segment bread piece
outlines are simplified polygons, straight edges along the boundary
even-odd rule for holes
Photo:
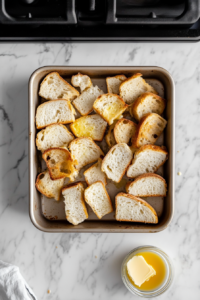
[[[163,165],[168,158],[168,152],[164,149],[161,147],[153,145],[144,145],[135,152],[134,157],[132,163],[128,168],[127,173],[127,177],[132,178],[134,178],[145,173],[152,173],[156,172],[161,165]]]
[[[74,138],[73,134],[67,129],[67,127],[61,124],[55,124],[48,126],[37,134],[36,143],[37,148],[43,152],[46,150],[50,148],[57,147],[67,147],[68,145]]]
[[[37,176],[36,184],[35,184],[38,191],[44,195],[49,198],[53,198],[58,201],[60,198],[61,190],[64,184],[64,178],[56,180],[51,180],[48,169]]]
[[[157,91],[152,87],[141,77],[143,75],[139,73],[137,73],[124,81],[120,86],[119,89],[120,93],[120,97],[124,100],[124,102],[128,104],[132,104],[140,95],[146,92],[150,92],[156,94],[157,94]]]
[[[148,78],[147,77],[146,82],[155,89],[160,97],[164,98],[165,96],[165,90],[164,86],[161,81],[157,80],[159,79],[152,78]]]
[[[144,174],[137,177],[134,181],[127,183],[126,188],[127,193],[131,194],[135,196],[144,197],[165,197],[166,195],[167,189],[167,185],[165,179],[160,176],[156,174],[152,173],[147,173],[149,174]]]
[[[95,101],[98,97],[104,93],[98,86],[91,86],[91,87],[82,92],[82,94],[73,101],[73,104],[78,111],[81,115],[87,115],[93,111],[93,105]]]
[[[96,101],[94,102],[93,107],[96,112],[104,118],[106,122],[108,122],[109,125],[113,124],[114,120],[118,119],[121,116],[128,106],[125,103],[118,95],[107,93],[109,94],[104,94],[98,97]]]
[[[142,117],[138,125],[137,132],[135,136],[133,136],[132,141],[133,147],[134,145],[137,149],[138,148],[146,144],[154,144],[163,131],[167,123],[168,122],[159,115],[154,113],[149,113]]]
[[[157,95],[152,93],[145,93],[136,99],[132,106],[132,115],[138,122],[145,114],[150,113],[156,113],[160,115],[162,114],[165,108],[166,103],[165,99],[164,99]]]
[[[111,213],[113,210],[112,203],[108,194],[103,183],[101,181],[97,181],[85,189],[84,196],[85,194],[85,200],[92,209],[99,219],[100,219],[107,214]]]
[[[107,184],[106,175],[101,170],[102,163],[102,159],[100,158],[97,163],[96,163],[89,168],[84,172],[85,179],[88,185],[90,185],[97,181],[101,181],[105,186]]]
[[[114,128],[114,136],[117,143],[124,143],[128,144],[133,135],[135,135],[137,131],[137,124],[127,119],[123,119],[125,118],[121,119],[116,123],[116,124]]]
[[[81,73],[76,74],[78,75],[73,75],[71,79],[71,82],[73,86],[81,88],[80,89],[81,93],[86,89],[92,86],[92,82],[89,76],[81,74]]]
[[[37,107],[36,116],[36,123],[37,129],[40,129],[45,127],[56,123],[63,124],[67,124],[72,122],[76,120],[74,116],[76,113],[74,109],[69,100],[65,100],[59,99],[58,100],[54,100],[46,102],[42,104]]]
[[[118,193],[115,198],[116,212],[116,220],[119,221],[135,222],[150,223],[154,223],[154,224],[158,223],[158,219],[157,214],[153,207],[151,206],[145,201],[137,197],[123,193]]]
[[[65,210],[66,218],[68,221],[74,225],[77,225],[87,219],[88,219],[88,214],[84,199],[84,187],[83,183],[80,182],[76,182],[76,183],[69,185],[66,187],[62,189],[62,195],[64,196]]]
[[[106,174],[108,178],[114,180],[112,181],[118,182],[121,180],[127,169],[131,161],[133,155],[128,145],[124,143],[120,143],[111,148],[103,160],[102,165],[102,171]]]
[[[97,141],[102,141],[107,126],[107,122],[97,114],[93,114],[93,115],[84,116],[80,118],[76,119],[74,123],[70,124],[70,128],[76,137],[89,137]]]
[[[110,148],[114,146],[115,144],[116,146],[116,141],[114,135],[114,129],[115,125],[117,122],[117,121],[116,119],[110,127],[109,125],[109,128],[108,132],[105,137],[106,142],[109,147]]]
[[[128,78],[124,75],[117,75],[113,77],[107,77],[106,79],[107,89],[108,93],[117,94],[119,94],[119,87],[121,83],[127,79]]]
[[[39,95],[44,98],[48,100],[61,99],[72,100],[76,98],[79,94],[79,92],[66,81],[56,72],[52,72],[45,77],[40,86]]]
[[[75,168],[75,166],[77,162],[73,160],[69,151],[65,148],[52,148],[45,151],[42,156],[46,163],[49,170],[50,176],[52,180],[68,177],[69,177],[72,182],[78,174],[78,172]]]
[[[69,148],[71,152],[72,157],[77,163],[76,168],[79,170],[86,165],[92,163],[96,161],[100,158],[101,155],[104,156],[104,154],[100,147],[96,145],[96,144],[91,138],[87,137],[82,137],[84,138],[78,138],[74,140],[70,143]]]

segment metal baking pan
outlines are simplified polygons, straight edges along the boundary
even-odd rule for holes
[[[173,80],[170,74],[165,69],[158,67],[88,67],[48,66],[37,69],[31,76],[29,83],[29,180],[30,202],[30,217],[33,224],[39,229],[46,232],[113,232],[120,233],[124,232],[131,233],[135,232],[139,233],[158,232],[164,230],[170,223],[173,217],[174,205],[174,178],[175,156],[175,144],[174,140],[175,130],[175,88]],[[168,190],[167,197],[163,198],[150,198],[146,199],[157,211],[159,218],[159,224],[149,224],[125,222],[117,222],[114,217],[114,213],[106,216],[99,220],[92,212],[90,208],[88,209],[89,215],[89,219],[82,223],[76,226],[71,225],[65,218],[63,201],[56,202],[55,200],[46,198],[37,191],[35,187],[35,181],[38,173],[44,168],[44,164],[41,159],[41,153],[36,149],[35,140],[37,132],[35,125],[35,115],[36,109],[41,100],[38,94],[40,82],[49,72],[57,71],[61,76],[70,81],[71,76],[79,72],[89,75],[92,79],[93,83],[97,85],[106,92],[105,77],[120,74],[124,74],[128,77],[135,73],[140,72],[147,81],[151,82],[153,78],[154,83],[159,84],[166,100],[167,100],[167,105],[164,113],[164,117],[168,122],[163,134],[158,140],[158,144],[167,146],[169,154],[169,158],[162,168],[160,168],[158,173],[162,175],[167,180]],[[112,194],[111,198],[114,204],[114,195],[124,190],[124,186],[117,186],[112,183],[107,185],[108,192]]]

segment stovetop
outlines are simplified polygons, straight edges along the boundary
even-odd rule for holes
[[[200,38],[200,0],[0,0],[0,41],[198,41]]]

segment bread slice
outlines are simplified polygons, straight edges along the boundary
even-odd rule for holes
[[[92,86],[92,82],[89,76],[81,74],[82,73],[78,73],[78,74],[72,76],[71,81],[72,85],[76,87],[79,87],[81,92],[81,93],[86,89]]]
[[[57,147],[67,147],[68,145],[74,138],[73,134],[67,129],[67,127],[61,124],[55,124],[48,126],[44,129],[40,131],[37,135],[36,142],[37,149],[43,152],[48,149],[50,148]]]
[[[98,86],[91,86],[91,87],[83,91],[82,94],[73,101],[73,104],[77,110],[81,115],[87,115],[93,111],[93,105],[95,101],[98,97],[104,93]]]
[[[56,100],[53,100],[46,102],[42,104],[37,107],[36,116],[36,123],[37,129],[41,129],[49,125],[55,124],[56,123],[63,124],[67,124],[72,122],[75,121],[75,116],[74,116],[76,113],[74,109],[69,100],[65,100],[60,99]]]
[[[87,203],[92,209],[99,219],[100,219],[107,214],[111,213],[113,210],[112,203],[108,194],[103,183],[101,181],[97,181],[85,189],[84,196],[85,194],[85,200]]]
[[[48,100],[61,99],[72,100],[76,98],[79,94],[79,92],[66,81],[56,72],[52,72],[45,77],[40,86],[39,95],[44,98]]]
[[[77,225],[87,219],[88,219],[88,214],[84,199],[84,187],[83,183],[79,182],[76,182],[76,183],[69,185],[66,187],[62,189],[62,194],[64,197],[65,209],[66,219],[71,223],[74,225]]]
[[[93,107],[96,112],[104,118],[106,122],[108,122],[109,125],[113,124],[114,120],[118,119],[121,116],[128,106],[118,95],[107,93],[109,94],[104,94],[98,97],[96,101],[94,102]]]
[[[165,163],[168,158],[168,152],[164,149],[161,147],[153,145],[144,145],[135,152],[134,157],[132,163],[128,168],[127,173],[127,177],[132,178],[134,178],[140,175],[147,173],[153,173],[157,171],[159,167]]]
[[[107,77],[106,79],[107,89],[108,93],[117,94],[119,94],[119,87],[121,83],[127,79],[128,78],[124,75],[117,75],[113,77]]]
[[[120,97],[124,100],[124,102],[128,104],[132,104],[140,95],[146,92],[150,92],[156,94],[157,94],[157,91],[152,87],[141,77],[143,75],[139,73],[136,74],[127,79],[122,83],[121,84],[119,88],[120,93]]]
[[[75,167],[75,166],[77,162],[73,160],[69,151],[65,148],[52,148],[45,151],[42,156],[46,163],[49,170],[50,176],[52,180],[54,180],[62,178],[69,177],[72,182],[78,174],[78,172]]]
[[[142,117],[138,125],[137,132],[135,136],[133,136],[132,140],[132,144],[137,148],[138,148],[146,144],[154,144],[163,131],[166,126],[167,123],[168,122],[159,115],[154,113],[149,113]]]
[[[166,195],[167,190],[167,186],[166,182],[164,178],[156,174],[152,173],[149,173],[138,176],[134,181],[127,183],[126,188],[127,193],[131,194],[135,196],[144,197],[165,197]]]
[[[102,141],[107,126],[107,122],[97,114],[93,114],[93,115],[84,116],[80,118],[76,119],[74,123],[70,124],[70,128],[76,137],[89,137],[97,141]]]
[[[38,191],[44,195],[49,198],[53,198],[58,201],[60,198],[61,190],[64,184],[64,178],[56,180],[51,180],[48,169],[41,173],[37,176],[36,184],[35,184]]]
[[[117,121],[116,119],[110,127],[109,125],[109,128],[108,132],[105,137],[106,142],[109,147],[110,148],[114,146],[115,144],[116,146],[116,141],[114,135],[114,129],[115,125],[117,122]]]
[[[121,180],[127,169],[132,159],[133,154],[128,145],[124,143],[120,143],[111,148],[103,160],[102,165],[102,171],[106,174],[108,178],[114,180],[112,181],[118,182]]]
[[[118,193],[115,198],[116,212],[116,220],[119,221],[135,222],[150,223],[154,223],[154,224],[158,223],[158,217],[156,212],[152,206],[151,206],[145,201],[137,197],[123,193]]]
[[[145,114],[150,113],[156,113],[160,115],[162,114],[165,108],[166,103],[165,99],[164,99],[157,95],[152,93],[145,93],[136,99],[132,106],[132,115],[138,122]]]
[[[137,124],[127,119],[121,118],[116,124],[114,128],[114,136],[117,143],[124,143],[128,144],[133,135],[135,135],[137,131]]]
[[[102,159],[100,157],[98,161],[98,162],[93,165],[84,172],[85,179],[88,185],[90,185],[97,181],[101,181],[105,186],[107,184],[106,175],[101,170],[102,163]]]
[[[96,144],[91,138],[87,137],[82,137],[84,138],[78,138],[74,140],[70,143],[69,148],[71,152],[72,157],[77,163],[76,168],[79,170],[86,165],[92,163],[96,161],[100,158],[101,155],[104,156],[104,154],[100,147],[96,145]]]

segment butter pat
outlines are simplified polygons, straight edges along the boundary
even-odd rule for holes
[[[147,263],[143,256],[135,256],[127,262],[127,270],[130,277],[135,284],[140,287],[144,282],[149,280],[152,276],[156,275],[156,272],[152,266]]]

